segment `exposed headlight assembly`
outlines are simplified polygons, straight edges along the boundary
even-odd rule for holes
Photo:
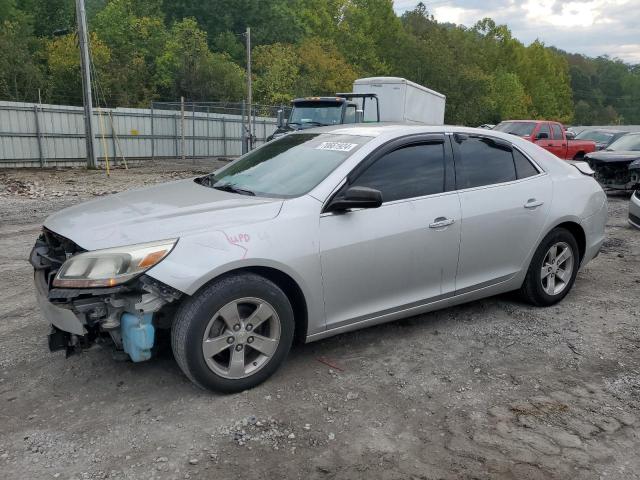
[[[170,252],[177,242],[177,238],[159,241],[120,247],[91,251],[76,255],[67,260],[58,271],[53,282],[53,287],[73,288],[112,287],[126,282],[143,273],[164,259]]]

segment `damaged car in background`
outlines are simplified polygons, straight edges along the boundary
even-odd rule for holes
[[[51,328],[49,348],[74,353],[99,342],[136,362],[149,360],[156,350],[158,330],[169,332],[174,356],[185,375],[201,388],[225,392],[243,391],[268,379],[284,361],[295,338],[305,342],[514,290],[533,305],[546,306],[559,302],[570,292],[579,269],[597,255],[603,242],[607,213],[606,196],[584,162],[568,163],[524,139],[491,130],[402,124],[322,127],[295,132],[261,146],[211,174],[125,192],[73,206],[49,217],[31,253],[38,303]]]
[[[587,154],[584,159],[594,171],[596,180],[606,189],[613,190],[629,191],[640,188],[640,133],[628,133],[617,140],[603,150]]]

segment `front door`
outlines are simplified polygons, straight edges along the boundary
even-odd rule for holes
[[[381,190],[384,204],[379,208],[354,210],[344,213],[323,213],[320,219],[320,248],[327,328],[333,328],[452,295],[455,290],[455,276],[458,258],[460,234],[460,205],[456,191],[446,191],[446,161],[443,135],[430,135],[429,141],[407,140],[385,153],[381,154],[351,178],[341,191],[351,186],[364,186]]]

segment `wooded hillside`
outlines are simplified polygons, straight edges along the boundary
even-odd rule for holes
[[[182,96],[195,101],[238,101],[244,96],[245,54],[243,32],[248,25],[252,28],[256,103],[283,104],[295,96],[328,94],[349,90],[355,77],[388,75],[404,77],[447,94],[447,123],[474,125],[497,122],[506,118],[544,118],[579,124],[640,123],[640,66],[605,57],[593,58],[563,52],[537,41],[527,47],[513,37],[509,29],[487,18],[470,27],[437,23],[422,4],[398,18],[391,0],[86,0],[95,76],[102,103],[112,106],[148,106],[152,100],[174,100]],[[78,45],[75,33],[75,2],[71,0],[0,0],[0,100],[37,101],[39,89],[44,103],[81,104]]]

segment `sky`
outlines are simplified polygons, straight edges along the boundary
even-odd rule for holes
[[[541,0],[422,0],[428,11],[440,22],[448,22],[470,26],[484,17],[490,17],[498,24],[507,24],[515,37],[527,45],[537,38],[549,46],[553,46],[571,53],[578,53],[594,57],[602,55],[619,58],[629,63],[640,64],[640,0],[601,0],[579,1]],[[420,0],[394,0],[395,11],[399,14],[412,9],[418,4]]]

